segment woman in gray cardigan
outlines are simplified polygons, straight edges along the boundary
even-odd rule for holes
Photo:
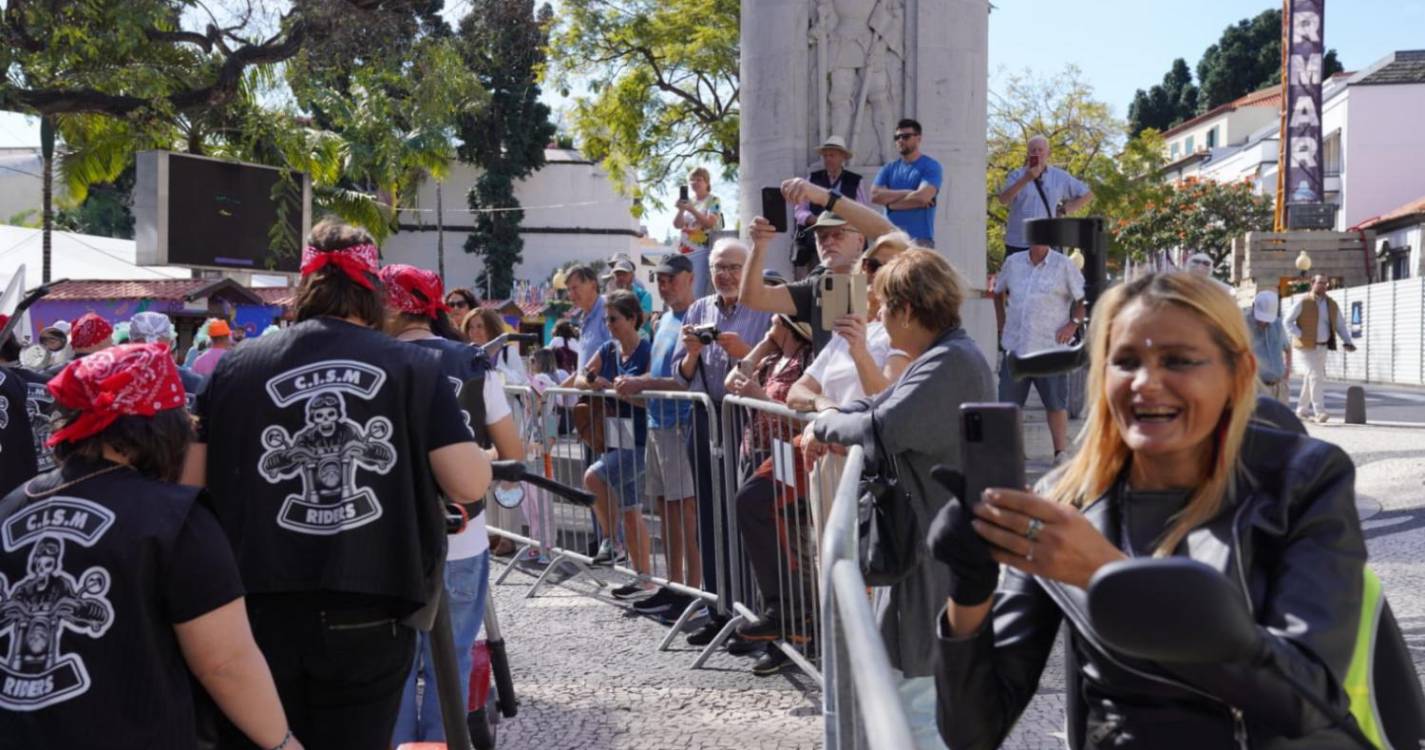
[[[882,459],[891,461],[910,502],[917,525],[916,570],[892,587],[874,589],[874,605],[880,631],[900,682],[900,698],[911,721],[919,748],[943,748],[936,726],[932,649],[935,638],[935,619],[949,592],[948,569],[931,561],[923,542],[931,520],[948,498],[930,478],[930,469],[939,463],[960,469],[959,433],[955,428],[960,403],[994,401],[995,387],[990,367],[974,341],[960,328],[960,306],[964,296],[964,283],[942,256],[930,251],[911,249],[897,257],[877,272],[873,288],[882,302],[881,316],[894,348],[907,352],[914,360],[895,384],[873,397],[822,412],[809,428],[803,445],[812,459],[836,446],[862,445],[869,466]],[[878,456],[872,429],[873,413],[887,457]]]

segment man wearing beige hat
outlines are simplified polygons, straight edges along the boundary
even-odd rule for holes
[[[853,158],[842,136],[832,135],[818,148],[824,168],[811,172],[809,182],[828,190],[833,190],[864,205],[869,204],[862,175],[844,169],[845,165]],[[794,213],[796,224],[801,229],[796,236],[793,248],[792,262],[798,279],[802,278],[818,261],[814,233],[809,231],[825,208],[806,201],[796,204]]]

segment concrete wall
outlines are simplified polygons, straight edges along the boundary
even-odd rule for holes
[[[1234,241],[1232,259],[1232,281],[1237,288],[1239,300],[1249,301],[1259,289],[1276,290],[1280,277],[1297,277],[1301,274],[1294,264],[1301,251],[1305,251],[1313,262],[1308,276],[1323,272],[1329,277],[1341,277],[1345,286],[1359,286],[1369,282],[1365,255],[1362,249],[1362,238],[1356,233],[1299,231],[1279,233],[1252,232]],[[1374,234],[1366,231],[1365,243],[1371,254],[1371,265],[1374,266]]]

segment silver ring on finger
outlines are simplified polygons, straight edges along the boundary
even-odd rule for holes
[[[1032,542],[1036,541],[1039,533],[1045,525],[1043,521],[1038,518],[1031,517],[1024,535],[1028,540]]]
[[[1032,540],[1025,555],[1026,561],[1030,562],[1034,562],[1034,544]]]

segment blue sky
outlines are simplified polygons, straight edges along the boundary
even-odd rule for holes
[[[1027,70],[1043,76],[1055,73],[1074,63],[1094,87],[1096,97],[1110,105],[1117,116],[1125,117],[1134,91],[1158,83],[1175,57],[1183,57],[1193,67],[1206,47],[1215,41],[1225,27],[1277,4],[1255,0],[1197,0],[1187,3],[1158,0],[992,0],[995,6],[990,19],[989,60],[992,90],[1004,73]],[[1326,0],[1325,40],[1328,47],[1336,49],[1346,70],[1357,70],[1397,49],[1425,48],[1425,0]],[[37,122],[12,113],[0,113],[0,146],[38,145]],[[646,217],[651,234],[661,238],[672,224],[670,211]],[[735,215],[736,188],[732,185],[715,186],[729,215]],[[556,110],[567,104],[550,92],[546,97]],[[447,5],[463,9],[466,0],[447,0]]]

